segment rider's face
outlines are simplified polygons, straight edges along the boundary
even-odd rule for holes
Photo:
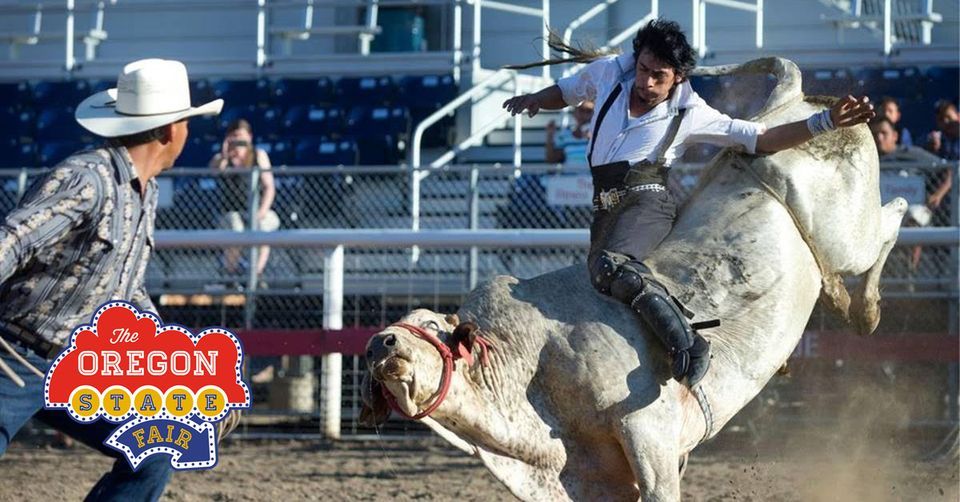
[[[682,81],[684,77],[679,74],[670,66],[657,58],[650,51],[645,49],[638,55],[636,65],[636,75],[633,92],[640,101],[648,105],[653,106],[667,99],[673,86]]]

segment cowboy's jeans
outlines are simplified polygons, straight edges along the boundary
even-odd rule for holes
[[[145,460],[134,473],[126,460],[120,457],[119,453],[105,446],[103,442],[116,428],[118,424],[112,424],[102,419],[90,424],[83,424],[73,421],[64,410],[43,410],[43,379],[31,372],[4,350],[0,350],[0,358],[24,380],[26,386],[21,388],[0,371],[0,466],[3,462],[2,456],[16,433],[32,416],[109,457],[117,458],[111,471],[103,475],[87,496],[87,500],[154,501],[159,499],[172,473],[169,456],[161,454]],[[16,351],[38,369],[45,372],[52,363],[25,349],[14,345]],[[15,496],[14,487],[6,487],[4,491],[11,490],[10,494]],[[61,483],[70,483],[70,479],[61,479]],[[43,479],[36,482],[49,482],[53,480]]]

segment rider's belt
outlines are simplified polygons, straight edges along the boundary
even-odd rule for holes
[[[667,189],[663,184],[649,184],[637,185],[621,189],[611,189],[602,191],[593,199],[593,210],[598,211],[602,210],[607,211],[619,205],[628,192],[654,191],[657,192],[665,191]]]
[[[12,323],[0,321],[0,337],[9,342],[15,344],[32,351],[39,356],[49,360],[54,358],[62,351],[65,346],[60,344],[54,344],[23,328]]]
[[[629,191],[666,191],[667,168],[660,164],[643,161],[631,166],[628,162],[623,161],[591,167],[594,188],[593,211],[604,210],[609,210],[618,205]]]

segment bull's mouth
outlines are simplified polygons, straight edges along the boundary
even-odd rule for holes
[[[388,358],[373,364],[372,371],[373,378],[383,384],[394,397],[397,405],[407,416],[415,416],[418,412],[418,408],[414,398],[416,391],[416,380],[412,365],[407,359],[399,356],[392,356]]]

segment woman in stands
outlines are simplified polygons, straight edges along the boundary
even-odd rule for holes
[[[275,186],[269,157],[265,151],[254,146],[252,128],[248,121],[239,119],[229,124],[220,152],[211,159],[209,165],[220,172],[218,179],[222,205],[221,227],[239,232],[247,228],[265,231],[276,231],[279,227],[279,216],[271,209],[275,196]],[[260,168],[259,186],[260,190],[260,197],[256,212],[256,226],[250,225],[250,203],[248,198],[251,193],[251,176],[247,173],[232,173],[227,171],[231,169],[250,169]],[[225,251],[225,268],[228,274],[236,274],[240,272],[238,267],[242,250],[238,248],[231,248]],[[256,266],[257,275],[262,274],[267,262],[270,250],[269,246],[260,246]]]

